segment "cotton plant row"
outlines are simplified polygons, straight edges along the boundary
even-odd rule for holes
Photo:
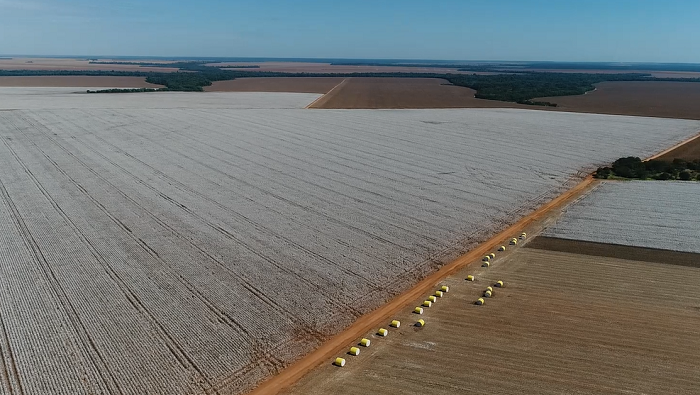
[[[20,379],[25,394],[46,393],[48,382],[56,382],[54,393],[94,393],[120,390],[126,393],[185,393],[212,389],[239,393],[312,348],[459,253],[471,247],[555,195],[589,169],[628,153],[643,156],[694,133],[700,126],[698,122],[505,110],[348,111],[285,109],[147,109],[50,109],[0,112],[1,226],[3,244],[0,309]],[[93,107],[108,107],[114,99],[92,94]],[[183,103],[179,95],[171,103]]]
[[[700,231],[700,214],[697,209],[700,204],[700,184],[695,182],[645,181],[631,181],[629,182],[606,182],[579,202],[568,208],[564,216],[553,226],[546,231],[545,235],[555,237],[669,250],[700,253],[697,237]]]

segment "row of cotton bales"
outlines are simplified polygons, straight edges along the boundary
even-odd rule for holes
[[[485,304],[485,298],[490,298],[494,296],[494,287],[499,288],[503,288],[505,285],[503,281],[499,280],[492,286],[488,286],[484,291],[482,297],[478,299],[475,303],[475,304],[480,306]]]
[[[445,293],[449,292],[449,286],[444,285],[440,287],[440,289],[435,291],[434,295],[429,296],[427,300],[422,305],[426,307],[431,307],[433,303],[437,301],[437,298],[443,297]],[[333,365],[340,367],[345,367],[346,362],[345,358],[338,357],[333,361]],[[360,348],[356,346],[352,346],[348,352],[349,355],[356,356],[360,355]],[[377,336],[384,337],[388,336],[389,332],[386,328],[379,328],[376,333]],[[371,339],[363,338],[357,345],[368,348],[371,344]],[[391,328],[400,328],[401,322],[398,320],[392,320],[389,325]],[[425,326],[425,319],[418,319],[414,325],[418,327],[422,327]],[[414,313],[419,314],[423,314],[423,308],[419,306],[414,309]]]
[[[420,315],[424,314],[424,308],[429,308],[447,293],[449,292],[449,286],[443,285],[431,295],[423,301],[421,305],[414,308],[413,313]],[[483,297],[478,299],[475,304],[480,305],[485,304],[485,298],[489,298],[493,296],[493,287],[504,287],[504,282],[499,280],[492,286],[487,287],[483,294]],[[491,261],[496,258],[496,254],[492,252],[482,259],[484,267],[489,267]],[[344,367],[346,363],[346,358],[338,357],[333,361],[333,365],[340,367]],[[358,356],[360,353],[360,348],[356,346],[352,346],[347,353],[352,356]],[[389,332],[386,328],[379,328],[376,333],[377,336],[384,337],[388,336]],[[368,348],[371,344],[371,339],[363,338],[357,345]],[[392,320],[389,325],[391,328],[399,328],[401,324],[399,320]],[[418,319],[414,326],[421,327],[425,326],[425,319]],[[509,244],[517,246],[518,238],[511,238]],[[468,275],[466,281],[476,281],[475,275]],[[501,245],[498,249],[499,253],[506,251],[506,245]],[[528,235],[523,231],[519,238],[521,240],[525,239]]]
[[[491,263],[491,262],[494,258],[495,260],[496,254],[492,252],[482,258],[482,263],[483,261],[482,267],[489,267]],[[513,246],[517,245],[518,241],[518,238],[511,238],[509,242],[509,244]],[[505,245],[501,245],[498,249],[499,252],[503,252],[507,250]],[[527,236],[526,232],[522,232],[519,238],[521,240],[525,239]]]

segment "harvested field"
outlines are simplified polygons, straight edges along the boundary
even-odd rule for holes
[[[385,393],[418,394],[428,393],[513,394],[599,394],[622,393],[693,394],[700,383],[696,372],[700,362],[700,333],[697,323],[700,300],[700,269],[687,267],[524,248],[495,263],[491,268],[472,268],[445,282],[451,291],[420,316],[406,312],[396,315],[402,322],[401,329],[392,329],[386,339],[367,333],[372,343],[370,348],[363,348],[359,356],[344,356],[348,362],[344,368],[331,367],[330,361],[310,374],[285,394],[328,394]],[[507,284],[482,306],[475,306],[474,302],[486,287],[501,279]],[[420,317],[427,323],[422,329],[410,325]],[[478,282],[464,282],[465,274],[476,274]]]
[[[700,119],[700,83],[694,82],[671,82],[651,81],[649,82],[604,82],[596,85],[596,90],[583,95],[538,98],[533,100],[547,101],[559,104],[557,110],[565,111],[643,116],[688,119]]]
[[[163,87],[160,85],[147,83],[143,77],[123,77],[101,76],[30,76],[24,77],[4,76],[0,76],[0,87],[88,87],[92,88],[96,87],[109,88],[140,88],[145,87],[154,88]]]
[[[700,182],[644,181],[614,182],[606,181],[601,186],[581,200],[578,204],[572,206],[558,222],[543,234],[552,237],[659,249],[700,253],[700,243],[697,238],[700,233],[700,213],[697,209],[700,205]]]
[[[206,91],[217,92],[283,92],[314,93],[325,94],[338,84],[343,81],[343,78],[333,77],[305,77],[301,78],[289,77],[270,77],[266,78],[241,78],[229,81],[216,81],[210,86],[205,88]]]
[[[514,103],[486,100],[474,98],[475,91],[468,88],[451,85],[446,80],[429,78],[360,78],[354,77],[348,79],[334,90],[310,106],[311,108],[328,109],[393,109],[416,108],[528,108]]]
[[[691,141],[661,155],[657,159],[672,161],[674,159],[681,159],[691,161],[700,160],[700,136]]]
[[[245,93],[77,95],[55,87],[54,95],[42,96],[39,89],[16,90],[0,107],[24,105],[28,108],[0,112],[0,316],[3,362],[13,369],[0,370],[5,387],[24,394],[155,393],[242,393],[432,271],[551,198],[593,168],[627,153],[646,156],[695,133],[700,122],[514,110],[309,111],[297,108],[318,95]],[[253,104],[268,108],[239,108]]]
[[[81,71],[86,70],[109,71],[113,70],[117,71],[174,72],[178,70],[177,68],[167,67],[153,67],[143,67],[136,65],[114,64],[91,64],[89,60],[83,59],[57,58],[13,58],[11,59],[0,59],[0,70],[58,70]]]

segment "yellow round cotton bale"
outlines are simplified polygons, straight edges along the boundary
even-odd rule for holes
[[[482,265],[482,267],[489,267],[490,265],[490,263],[488,262],[484,262]]]
[[[362,338],[360,342],[360,345],[364,347],[369,347],[371,344],[371,340],[366,338]]]
[[[388,335],[388,330],[384,328],[380,328],[377,332],[378,335],[384,337]]]
[[[500,281],[497,281],[494,285],[495,287],[499,287],[500,288],[504,287],[504,282],[499,280]]]
[[[434,303],[437,301],[437,297],[433,295],[432,295],[428,297],[428,300]]]
[[[445,285],[444,285],[440,288],[440,292],[441,291],[445,293],[449,292],[449,287]]]
[[[360,354],[360,349],[357,347],[351,347],[349,351],[349,354],[356,356]]]
[[[487,255],[483,257],[482,260],[483,261],[485,262],[490,261],[491,257],[488,255]]]
[[[439,291],[435,291],[434,297],[435,296],[439,298],[443,297],[444,293],[443,292],[438,290]]]
[[[480,298],[474,303],[477,305],[483,305],[485,302],[486,301],[482,298]]]
[[[422,307],[415,307],[414,311],[412,311],[416,314],[423,314],[423,310],[424,311]]]
[[[487,290],[485,291],[483,296],[487,298],[490,298],[492,295],[492,291]]]
[[[498,249],[498,251],[505,251],[506,249],[506,247],[502,245],[502,247],[501,245]]]
[[[396,320],[392,320],[390,324],[391,327],[398,328],[400,327],[400,321]]]
[[[419,327],[423,327],[425,325],[425,321],[423,319],[419,319],[416,323],[415,326]]]
[[[492,292],[493,290],[494,289],[490,286],[488,286],[486,290],[487,290]]]
[[[494,259],[496,256],[496,254],[495,253],[491,253],[488,255],[492,258],[490,259]]]
[[[517,245],[517,239],[511,239],[510,244],[511,245]]]
[[[425,300],[422,305],[425,307],[431,307],[432,305],[432,301],[428,300]]]
[[[342,358],[338,357],[338,359],[337,357],[333,363],[335,365],[341,367],[345,366],[346,361],[344,360],[346,359]]]
[[[475,281],[475,276],[471,275],[468,275],[466,279],[468,281]]]

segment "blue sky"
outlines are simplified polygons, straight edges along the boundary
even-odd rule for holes
[[[628,62],[700,62],[700,0],[547,0],[404,0],[400,1],[264,0],[255,1],[193,0],[0,0],[0,54],[245,57],[380,58],[415,59],[603,61]]]

